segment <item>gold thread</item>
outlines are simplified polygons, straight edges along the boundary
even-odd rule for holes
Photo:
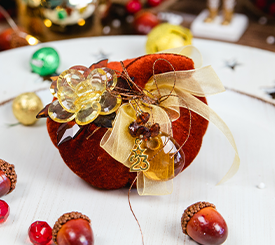
[[[130,209],[136,221],[140,231],[142,239],[142,243],[143,245],[145,244],[144,242],[144,238],[140,223],[139,222],[132,208],[130,200],[130,193],[133,186],[141,172],[139,172],[132,183],[128,191],[128,201]]]

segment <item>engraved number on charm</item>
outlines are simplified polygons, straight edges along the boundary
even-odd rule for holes
[[[141,149],[140,145],[142,141],[141,140],[137,138],[135,141],[135,144],[132,150],[131,149],[131,154],[129,160],[132,164],[130,168],[130,170],[131,172],[144,171],[148,170],[150,165],[148,161],[147,162],[148,157],[149,156],[143,153],[147,150],[142,148]]]

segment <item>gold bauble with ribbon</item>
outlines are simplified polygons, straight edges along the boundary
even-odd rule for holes
[[[152,30],[148,35],[146,45],[146,53],[150,54],[169,49],[180,47],[180,46],[191,45],[192,41],[192,34],[190,30],[181,26],[177,25],[173,25],[168,23],[164,23],[159,25],[152,29]]]
[[[27,92],[20,95],[15,98],[12,105],[13,113],[14,115],[21,124],[26,125],[31,125],[35,123],[37,121],[36,117],[37,113],[43,109],[43,104],[41,100],[35,93],[31,92]]]

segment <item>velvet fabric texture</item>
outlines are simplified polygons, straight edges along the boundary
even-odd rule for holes
[[[57,130],[60,124],[47,118],[47,126],[48,132],[53,143],[58,149],[62,158],[70,169],[81,178],[95,187],[106,189],[118,189],[131,184],[136,177],[136,173],[131,173],[127,167],[115,160],[101,148],[99,144],[102,137],[106,132],[106,128],[101,128],[94,133],[91,137],[87,138],[96,126],[92,124],[92,126],[87,125],[77,137],[62,144],[57,147]],[[135,83],[143,87],[153,74],[153,64],[158,59],[164,59],[170,62],[170,64],[162,60],[157,62],[155,66],[155,74],[172,71],[171,63],[176,71],[194,69],[194,65],[192,60],[184,56],[173,54],[151,54],[134,59],[126,60],[123,62],[130,77],[134,79]],[[203,137],[206,131],[209,122],[195,113],[191,112],[192,116],[191,132],[190,136],[182,149],[185,154],[185,164],[184,169],[190,165],[199,152],[202,142]],[[189,128],[189,113],[187,109],[180,108],[181,117],[173,123],[173,137],[180,145],[184,142],[187,136]],[[115,70],[122,71],[121,63],[117,62],[109,62],[108,67]],[[206,98],[201,97],[200,100],[207,104]]]

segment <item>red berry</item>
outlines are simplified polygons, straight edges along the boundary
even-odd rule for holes
[[[160,22],[157,16],[154,14],[150,12],[146,11],[147,12],[138,13],[135,17],[134,23],[134,27],[137,33],[142,34],[147,34],[156,26],[160,23]]]
[[[29,226],[28,234],[30,239],[33,244],[38,245],[46,245],[50,243],[52,239],[52,228],[46,223],[48,222],[41,221],[37,221],[33,223],[32,223],[30,227]]]
[[[161,0],[149,0],[147,1],[148,5],[151,5],[149,6],[154,7],[158,5],[163,1]]]
[[[9,205],[6,202],[2,200],[0,200],[0,223],[4,223],[7,219],[9,215],[10,211]]]
[[[221,215],[216,210],[214,205],[206,202],[201,202],[194,204],[187,208],[184,213],[182,217],[182,226],[183,232],[190,236],[194,240],[200,244],[205,245],[219,245],[223,243],[227,238],[228,234],[228,230],[227,225],[225,221]]]
[[[126,11],[127,9],[128,13],[133,14],[137,13],[140,9],[141,11],[142,5],[139,1],[140,0],[133,0],[129,1],[126,5]]]

